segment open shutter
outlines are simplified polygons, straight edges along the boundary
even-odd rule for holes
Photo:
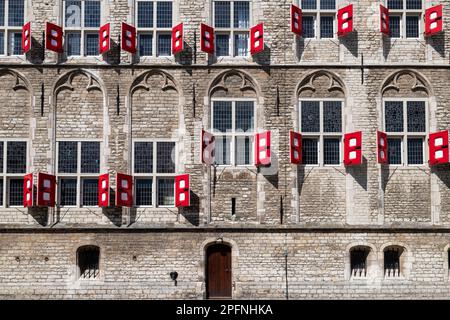
[[[362,162],[362,131],[350,133],[344,135],[344,165],[348,166],[355,165],[360,165]]]
[[[105,25],[101,26],[99,33],[99,50],[100,54],[103,54],[109,51],[110,49],[110,23],[106,23]]]
[[[133,201],[133,194],[132,190],[133,190],[132,176],[120,173],[117,173],[116,178],[116,206],[121,207],[132,207]]]
[[[201,51],[205,52],[209,54],[214,54],[215,50],[215,39],[214,28],[202,23],[200,32],[201,34]]]
[[[294,5],[291,5],[291,31],[300,37],[302,36],[302,10],[298,7]]]
[[[22,27],[22,53],[25,54],[31,50],[31,23],[29,22]]]
[[[377,131],[377,159],[378,163],[383,164],[388,164],[388,145],[387,134],[383,132]]]
[[[108,207],[109,205],[109,172],[105,174],[99,176],[98,187],[98,206],[101,207]]]
[[[123,22],[122,21],[121,32],[121,45],[122,49],[133,54],[136,53],[136,28]]]
[[[301,134],[293,131],[290,131],[290,162],[293,164],[301,164],[302,162],[302,138]]]
[[[353,5],[351,4],[347,6],[338,10],[337,16],[338,18],[338,36],[340,37],[345,36],[353,31]]]
[[[215,139],[214,135],[206,131],[202,130],[202,135],[201,162],[210,165],[214,163],[215,159]]]
[[[31,174],[27,174],[24,176],[23,201],[23,206],[26,207],[32,207],[33,205],[33,173],[29,173]]]
[[[266,131],[268,132],[260,133],[255,135],[255,164],[256,166],[265,165],[270,165],[271,161],[270,146],[271,142],[270,141],[270,131]]]
[[[172,28],[172,54],[175,55],[183,51],[184,46],[183,35],[183,22]]]
[[[250,29],[250,47],[251,55],[254,55],[259,53],[264,50],[264,38],[263,34],[264,32],[263,23],[260,23]]]
[[[37,206],[54,207],[55,205],[56,180],[56,177],[53,175],[43,173],[39,173],[38,176],[37,199]]]
[[[449,162],[449,130],[439,132],[435,133],[431,133],[429,136],[429,165],[432,166],[440,164],[444,164]]]
[[[184,175],[179,175],[175,177],[175,206],[178,207],[185,207],[190,205],[190,193],[189,178],[189,174],[182,174]]]
[[[443,18],[442,16],[443,6],[441,3],[440,5],[434,6],[425,10],[425,36],[431,36],[443,31]]]
[[[388,36],[390,35],[389,13],[389,9],[380,4],[380,32]]]
[[[46,38],[45,45],[46,49],[59,53],[63,52],[63,31],[61,27],[55,24],[54,24],[47,22],[46,25]]]

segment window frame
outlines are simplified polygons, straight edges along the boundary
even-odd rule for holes
[[[161,58],[173,58],[174,56],[172,53],[172,43],[170,42],[171,47],[171,51],[170,55],[158,55],[158,35],[172,35],[172,29],[175,24],[175,0],[134,0],[134,13],[133,17],[136,28],[137,43],[136,54],[140,59]],[[172,26],[169,28],[157,28],[157,2],[172,2]],[[138,2],[153,2],[153,27],[150,28],[146,27],[138,27]],[[140,55],[140,38],[141,34],[152,34],[152,55]]]
[[[425,166],[428,162],[428,153],[427,138],[429,131],[429,107],[428,98],[383,98],[382,107],[382,125],[383,129],[382,131],[386,133],[388,139],[397,138],[401,138],[401,164],[388,164],[389,166],[398,167],[420,167]],[[408,132],[407,113],[407,103],[410,102],[416,102],[416,101],[425,103],[425,132]],[[403,102],[403,132],[390,132],[386,131],[386,102]],[[423,152],[423,164],[408,164],[408,148],[407,144],[408,138],[412,138],[423,138],[422,148]]]
[[[253,25],[253,0],[212,0],[211,9],[212,7],[211,19],[214,30],[215,37],[217,38],[217,35],[229,35],[229,51],[227,56],[221,56],[217,55],[217,51],[214,47],[215,56],[218,58],[229,58],[227,59],[236,58],[248,58],[251,56],[250,49],[250,29]],[[249,28],[234,28],[234,2],[249,2]],[[230,28],[223,28],[215,27],[215,10],[216,2],[230,2]],[[244,56],[235,55],[235,41],[234,39],[236,34],[248,34],[247,47],[247,54]],[[217,42],[214,43],[217,45]]]
[[[403,9],[389,9],[389,17],[396,16],[400,16],[400,37],[394,37],[390,36],[391,39],[395,39],[416,40],[423,39],[424,26],[423,19],[423,15],[425,8],[423,0],[420,0],[422,4],[420,9],[407,9],[406,4],[407,0],[403,0]],[[406,16],[418,16],[418,37],[406,37]],[[385,0],[385,5],[387,9],[389,0]]]
[[[102,153],[103,141],[100,139],[69,139],[63,138],[56,141],[56,162],[57,198],[57,206],[63,208],[99,208],[98,204],[96,205],[82,205],[83,193],[83,189],[82,185],[83,179],[87,179],[98,178],[102,171]],[[81,144],[84,142],[100,142],[99,167],[99,173],[81,173]],[[77,173],[59,173],[59,142],[77,142]],[[61,205],[61,180],[69,178],[76,179],[77,181],[77,186],[76,205]]]
[[[95,245],[83,245],[78,247],[75,254],[76,254],[77,279],[79,281],[98,281],[102,279],[103,279],[102,264],[102,250],[99,246]],[[82,251],[86,251],[88,249],[95,249],[93,248],[98,249],[98,275],[97,277],[89,278],[83,278],[80,266],[80,254]]]
[[[158,185],[157,183],[158,179],[171,178],[175,179],[178,174],[178,144],[175,139],[163,138],[154,138],[150,139],[146,138],[133,138],[132,147],[132,165],[133,187],[133,206],[137,208],[151,208],[155,209],[162,208],[175,208],[175,180],[174,183],[174,201],[173,205],[158,205]],[[175,150],[174,154],[175,154],[174,164],[175,168],[173,173],[157,173],[157,142],[170,142],[175,144]],[[142,142],[153,143],[152,147],[153,149],[152,153],[153,159],[152,165],[153,167],[152,173],[135,173],[135,144],[138,142]],[[137,205],[136,202],[137,199],[136,194],[136,179],[152,179],[152,205]]]
[[[14,33],[18,33],[22,34],[22,26],[9,26],[9,0],[4,0],[5,7],[4,8],[4,25],[0,27],[0,32],[3,32],[4,36],[3,42],[4,48],[3,52],[0,52],[0,57],[17,57],[22,58],[26,55],[21,50],[21,54],[14,54],[10,53],[10,44],[9,37],[10,39],[10,34]],[[26,20],[27,14],[27,0],[23,0],[24,5],[24,9],[23,22],[25,25],[27,18]]]
[[[255,136],[257,132],[257,98],[211,98],[211,111],[210,126],[210,130],[216,138],[217,136],[224,137],[222,136],[231,137],[230,156],[230,165],[222,164],[218,165],[219,168],[225,168],[236,167],[240,168],[251,167],[249,168],[255,167],[254,151],[255,147]],[[232,116],[231,120],[232,124],[232,132],[219,133],[214,130],[214,102],[219,102],[221,101],[228,102],[232,102]],[[236,102],[247,102],[249,101],[253,102],[254,121],[253,126],[254,127],[252,133],[242,132],[236,132],[236,113],[235,109]],[[236,137],[245,137],[249,136],[252,138],[251,150],[253,150],[253,156],[251,160],[250,164],[236,165],[236,145],[235,141]]]
[[[0,208],[18,208],[22,207],[23,209],[23,204],[19,205],[10,205],[9,202],[10,187],[9,189],[11,179],[24,179],[24,175],[29,171],[29,161],[30,157],[29,156],[30,146],[29,139],[17,138],[1,138],[0,142],[3,142],[3,172],[0,172],[0,176],[3,181],[2,198],[2,204]],[[26,142],[26,164],[25,173],[7,173],[7,142]]]
[[[100,23],[99,27],[85,27],[85,10],[86,0],[77,0],[81,2],[80,23],[80,27],[66,27],[66,4],[68,0],[62,0],[62,23],[64,35],[64,52],[67,58],[73,58],[100,58],[101,56],[100,52],[98,52],[98,55],[86,55],[86,45],[87,34],[95,34],[99,35],[99,30],[102,24],[103,12],[103,0],[88,0],[91,1],[96,1],[100,2]],[[68,55],[68,48],[67,33],[80,33],[80,55]]]
[[[346,98],[299,98],[298,109],[298,127],[303,139],[306,138],[313,138],[318,139],[318,164],[302,164],[303,166],[310,167],[339,167],[343,166],[343,142],[345,131],[345,116]],[[327,133],[323,132],[323,101],[337,101],[341,102],[341,132],[331,132]],[[303,101],[319,101],[319,108],[320,130],[319,132],[302,132],[302,107],[301,105]],[[339,138],[339,164],[324,164],[324,138]]]
[[[303,16],[312,16],[314,24],[314,38],[306,38],[304,39],[325,40],[333,40],[337,39],[337,14],[339,2],[338,0],[335,1],[335,9],[321,9],[320,0],[316,0],[316,9],[303,9],[302,4],[302,0],[297,0],[297,4],[299,8],[301,8]],[[333,37],[329,38],[321,38],[321,17],[327,17],[333,17]]]

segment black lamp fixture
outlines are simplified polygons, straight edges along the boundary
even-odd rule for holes
[[[174,271],[170,273],[170,276],[173,281],[174,281],[174,285],[177,286],[177,281],[178,273],[175,271]]]

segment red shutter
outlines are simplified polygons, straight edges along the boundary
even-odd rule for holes
[[[260,133],[255,135],[255,164],[256,166],[263,165],[270,165],[271,161],[270,148],[270,131],[266,131],[268,132]]]
[[[109,205],[109,172],[105,174],[99,176],[98,187],[98,206],[101,207],[108,207]]]
[[[353,30],[353,5],[351,4],[347,6],[338,10],[337,16],[338,18],[338,35],[339,37],[344,36],[352,32]]]
[[[350,133],[344,135],[344,164],[347,166],[356,165],[360,165],[362,162],[362,131]]]
[[[120,173],[117,173],[116,178],[116,206],[121,207],[132,207],[133,203],[133,194],[132,177],[133,176]]]
[[[56,180],[56,176],[43,173],[38,173],[37,200],[37,206],[51,207],[55,206],[55,202]]]
[[[33,205],[33,173],[31,173],[24,176],[24,180],[23,197],[23,206],[26,207],[32,207]]]
[[[297,35],[301,37],[302,35],[302,10],[298,7],[294,5],[291,5],[291,31]]]
[[[263,32],[264,34],[263,27],[263,23],[260,23],[250,29],[250,43],[251,47],[250,50],[252,55],[259,53],[264,50],[264,39]]]
[[[22,27],[22,53],[25,54],[30,51],[31,47],[31,23],[29,22]]]
[[[201,50],[209,54],[214,54],[215,50],[215,41],[214,28],[202,23],[200,32],[201,34]]]
[[[443,31],[443,18],[442,16],[443,6],[441,3],[440,5],[434,6],[425,10],[425,36],[431,36],[435,34]]]
[[[172,54],[175,55],[183,51],[184,46],[183,43],[184,43],[183,38],[183,23],[181,23],[176,26],[172,28]]]
[[[121,45],[122,49],[133,54],[136,53],[136,28],[123,22],[122,21],[121,34]]]
[[[302,162],[302,138],[301,134],[293,131],[290,131],[290,162],[293,164],[301,164]]]
[[[429,136],[429,164],[430,166],[447,163],[449,162],[449,130],[439,132],[435,133],[431,133]]]
[[[100,54],[103,54],[109,51],[110,49],[110,23],[104,24],[106,25],[101,26],[99,33],[100,33],[99,38],[99,50]]]
[[[46,25],[46,38],[45,45],[46,49],[56,52],[61,53],[63,50],[63,31],[61,27],[57,25],[47,22]]]
[[[175,206],[178,207],[185,207],[190,205],[190,195],[189,178],[189,174],[182,174],[184,175],[179,175],[175,177]]]
[[[206,131],[202,130],[202,142],[201,155],[201,159],[202,163],[204,163],[210,165],[214,163],[215,159],[215,139],[214,135]]]
[[[388,164],[388,142],[386,133],[378,131],[377,132],[377,159],[378,163],[383,164]]]
[[[389,9],[380,4],[380,32],[388,36],[390,35],[389,13]]]

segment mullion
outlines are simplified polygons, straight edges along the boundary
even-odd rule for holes
[[[7,198],[6,194],[7,188],[6,184],[8,183],[7,174],[7,167],[6,169],[7,163],[7,141],[4,141],[3,152],[3,171],[5,175],[3,179],[3,206],[6,207],[8,206],[6,204]]]
[[[151,177],[152,181],[152,206],[156,208],[157,206],[158,208],[159,204],[157,201],[158,200],[157,189],[157,141],[154,141],[152,145],[153,150],[153,168]]]

